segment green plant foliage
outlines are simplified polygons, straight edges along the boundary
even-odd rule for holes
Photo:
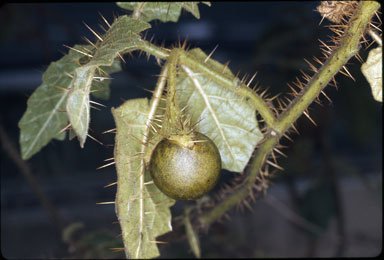
[[[383,90],[382,81],[382,47],[378,47],[376,48],[371,50],[368,56],[366,63],[364,63],[361,67],[362,72],[371,86],[372,94],[375,100],[379,102],[382,102],[382,88]]]
[[[138,21],[127,16],[120,16],[104,36],[103,41],[96,43],[97,49],[90,46],[75,45],[74,49],[87,52],[93,58],[72,50],[60,60],[51,64],[43,76],[43,84],[29,97],[27,110],[20,121],[19,126],[21,130],[20,141],[23,159],[28,159],[46,145],[53,137],[62,141],[65,137],[65,133],[58,134],[70,121],[73,131],[77,136],[82,148],[87,137],[90,118],[90,112],[89,95],[91,91],[98,98],[109,98],[109,79],[100,81],[100,77],[108,79],[108,73],[119,71],[120,67],[115,60],[120,52],[133,50],[144,43],[139,34],[143,30],[150,28],[149,24],[142,21]],[[95,80],[94,76],[99,77]]]
[[[88,129],[90,117],[90,111],[89,96],[94,73],[95,71],[95,66],[90,69],[84,67],[80,67],[75,70],[75,74],[72,82],[70,88],[67,101],[66,109],[71,126],[74,131],[79,139],[80,145],[83,148],[88,132]]]
[[[144,43],[139,34],[143,30],[150,28],[149,24],[145,22],[136,20],[126,16],[120,16],[113,24],[108,32],[104,36],[102,41],[98,42],[98,46],[90,61],[81,67],[76,69],[73,81],[73,86],[70,92],[67,103],[67,112],[71,125],[79,140],[81,148],[83,146],[87,138],[90,119],[90,112],[89,97],[91,86],[96,69],[101,66],[112,66],[115,59],[121,51],[130,51],[136,49],[139,45]]]
[[[28,159],[33,155],[41,150],[41,148],[48,144],[53,137],[59,140],[64,140],[65,136],[65,132],[59,133],[68,123],[67,115],[64,113],[68,93],[65,89],[69,88],[72,80],[67,74],[72,73],[79,65],[79,60],[83,55],[71,50],[69,53],[59,60],[50,64],[43,76],[42,83],[29,98],[27,104],[27,109],[23,116],[19,122],[21,153],[23,159]]]
[[[153,145],[151,141],[146,148],[141,142],[145,130],[149,112],[148,100],[144,98],[130,100],[126,102],[117,109],[111,109],[116,123],[117,131],[115,142],[115,160],[118,177],[118,182],[116,200],[116,211],[122,230],[122,236],[125,246],[125,251],[128,258],[151,258],[159,256],[159,252],[155,242],[156,237],[172,230],[171,223],[171,214],[169,208],[175,202],[159,191],[153,183],[150,175],[145,166],[144,157],[142,153],[146,149],[150,149]]]
[[[87,114],[82,114],[82,117],[75,115],[88,110],[81,110],[79,104],[89,105],[89,95],[84,95],[79,87],[75,90],[71,90],[72,86],[82,84],[76,80],[82,80],[83,75],[76,75],[76,68],[81,72],[80,67],[85,57],[84,55],[71,49],[68,54],[56,62],[52,62],[43,75],[43,82],[28,99],[27,109],[19,123],[19,127],[21,131],[20,138],[21,151],[23,159],[28,159],[36,153],[40,151],[42,147],[48,144],[52,138],[60,140],[65,140],[65,132],[59,133],[68,123],[68,116],[72,117],[72,121],[78,126],[73,129],[79,130],[88,125],[87,118]],[[92,83],[90,92],[96,97],[106,100],[109,96],[109,87],[110,81],[108,74],[121,70],[120,62],[115,60],[111,66],[102,66],[96,69],[95,77],[102,77],[98,81],[94,80]],[[85,45],[75,45],[74,49],[81,50],[86,49],[90,49],[91,46]],[[69,112],[67,117],[65,112],[66,108]],[[77,120],[77,118],[82,118],[86,121]],[[72,80],[72,78],[75,73],[75,80]],[[84,90],[89,94],[89,89]],[[86,102],[80,100],[84,98]],[[84,135],[81,135],[84,141]],[[66,101],[70,99],[69,103]]]
[[[100,77],[98,80],[94,78],[94,81],[92,82],[91,93],[96,98],[104,100],[108,100],[110,95],[110,89],[109,87],[111,80],[109,77],[110,74],[115,73],[121,71],[121,65],[120,61],[116,60],[115,60],[112,65],[113,66],[103,66],[99,68],[97,68],[95,73],[95,77]]]
[[[177,93],[180,107],[188,106],[186,111],[191,118],[192,123],[198,122],[197,127],[198,131],[206,135],[213,140],[220,152],[222,161],[223,168],[232,171],[241,172],[248,162],[256,145],[263,137],[257,123],[254,105],[245,101],[245,99],[236,93],[235,86],[232,91],[221,86],[213,80],[201,74],[193,72],[189,75],[181,70],[178,74]],[[199,49],[193,49],[189,53],[199,61],[204,62],[207,56],[204,52]],[[213,60],[209,60],[205,63],[213,70],[222,73],[224,69],[223,65]],[[229,69],[226,69],[225,75],[230,76],[236,82],[235,76],[231,73]]]
[[[124,9],[129,10],[134,12],[133,17],[137,11],[137,16],[141,19],[148,22],[157,19],[161,20],[163,22],[169,22],[167,21],[177,22],[180,16],[181,12],[183,8],[199,19],[200,15],[198,7],[198,2],[117,2],[117,5]],[[210,6],[210,2],[202,2],[207,5]]]
[[[83,46],[78,45],[59,61],[51,63],[43,77],[43,84],[29,97],[27,110],[20,121],[20,142],[23,158],[27,159],[37,152],[53,138],[60,140],[65,139],[65,132],[60,132],[71,122],[70,139],[77,136],[82,148],[86,140],[90,119],[90,93],[97,98],[107,99],[109,95],[109,74],[121,70],[118,58],[123,54],[139,49],[161,60],[166,60],[150,103],[145,98],[129,100],[112,112],[116,125],[116,130],[114,158],[117,171],[117,191],[115,208],[122,231],[125,253],[128,258],[153,258],[159,256],[156,238],[172,230],[170,207],[175,203],[155,186],[148,169],[153,147],[167,134],[168,124],[177,124],[181,110],[186,119],[183,124],[191,123],[193,129],[209,137],[216,145],[221,155],[222,167],[233,172],[242,172],[249,163],[243,184],[216,205],[198,217],[201,224],[209,225],[249,194],[265,162],[273,163],[265,159],[278,144],[280,137],[284,135],[351,57],[358,53],[361,34],[380,5],[372,1],[362,1],[345,30],[342,41],[335,45],[327,60],[308,82],[303,90],[278,115],[272,101],[258,95],[237,78],[227,67],[211,59],[199,48],[187,52],[181,49],[170,50],[158,47],[142,39],[140,33],[152,26],[147,22],[157,19],[164,22],[178,20],[183,8],[199,19],[198,2],[141,2],[117,3],[120,7],[132,11],[132,16],[123,15],[116,19],[105,35],[96,37],[100,40],[93,45]],[[322,189],[316,186],[307,193],[303,201],[303,215],[325,229],[333,215],[320,212],[335,212],[330,188]],[[184,219],[187,235],[194,253],[198,258],[200,254],[198,238],[190,220],[187,209]],[[370,81],[371,86],[381,86],[381,53],[379,62],[375,60],[368,79],[379,79],[380,83]],[[256,117],[257,112],[265,122],[263,135]],[[327,210],[314,210],[306,205],[327,205]],[[249,161],[257,145],[253,159]]]
[[[140,20],[137,20],[125,15],[126,16],[121,16],[113,23],[111,27],[106,33],[103,37],[103,41],[98,43],[97,49],[94,54],[92,59],[85,65],[86,67],[99,66],[111,66],[114,60],[120,52],[127,51],[131,51],[137,49],[139,46],[144,44],[144,40],[141,39],[140,32],[150,28],[150,24]]]

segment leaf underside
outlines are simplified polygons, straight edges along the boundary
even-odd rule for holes
[[[118,175],[118,182],[116,200],[116,213],[118,217],[122,231],[122,237],[124,242],[126,255],[129,258],[153,258],[159,256],[159,252],[156,243],[156,237],[172,230],[171,221],[171,215],[169,207],[173,205],[174,201],[159,191],[153,183],[145,184],[152,180],[150,174],[145,170],[144,156],[140,154],[143,150],[143,146],[140,141],[143,139],[143,135],[148,117],[149,109],[147,98],[128,100],[122,105],[116,109],[111,109],[116,123],[117,132],[115,139],[115,162]],[[145,149],[150,149],[153,144],[149,144]]]

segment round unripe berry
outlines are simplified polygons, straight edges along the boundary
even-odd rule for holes
[[[206,136],[198,132],[194,132],[187,135],[175,135],[161,140],[153,150],[149,164],[149,170],[155,184],[164,194],[176,200],[195,200],[200,198],[211,190],[216,184],[219,178],[221,167],[221,159],[219,151],[213,141]]]

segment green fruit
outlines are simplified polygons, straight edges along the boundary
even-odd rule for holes
[[[194,132],[187,135],[175,135],[162,139],[153,150],[149,164],[149,170],[155,184],[164,194],[176,200],[195,200],[201,197],[210,191],[216,184],[219,178],[221,167],[221,159],[219,151],[213,141],[206,136],[198,132]]]

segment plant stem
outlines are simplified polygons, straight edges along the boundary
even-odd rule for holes
[[[328,84],[332,77],[339,72],[347,61],[359,51],[360,47],[359,42],[361,37],[370,21],[371,18],[381,5],[373,1],[362,1],[359,8],[349,22],[348,27],[344,33],[344,37],[339,46],[332,54],[319,71],[315,74],[307,85],[299,94],[288,106],[284,112],[276,119],[274,114],[263,99],[242,83],[236,78],[231,78],[210,68],[207,64],[199,61],[192,57],[185,51],[180,51],[178,59],[180,63],[207,76],[222,86],[231,90],[248,99],[254,104],[257,111],[263,118],[268,126],[272,131],[264,138],[263,142],[259,147],[247,170],[248,178],[244,185],[200,218],[201,224],[209,224],[218,218],[238,202],[246,197],[257,177],[266,157],[277,144],[279,139],[291,126]],[[157,57],[163,59],[167,59],[171,53],[148,42],[147,42],[139,48]]]
[[[166,81],[168,72],[168,66],[164,66],[162,70],[158,80],[156,86],[153,96],[150,102],[149,113],[145,123],[145,127],[143,131],[141,142],[143,144],[147,144],[149,140],[150,131],[152,122],[155,117],[156,111],[160,102],[160,99],[162,95]],[[137,184],[139,188],[138,198],[138,202],[137,211],[139,212],[139,216],[137,220],[137,228],[139,233],[141,234],[145,231],[144,220],[145,212],[144,191],[145,171],[146,169],[145,158],[140,160],[140,167],[138,183]],[[125,230],[126,226],[122,224],[122,219],[118,217],[122,231],[122,235],[125,246],[125,252],[128,259],[130,255],[128,249],[129,248],[126,244],[129,240],[130,232]],[[116,212],[123,212],[126,205],[123,197],[117,195],[116,202]],[[121,190],[125,189],[127,185],[127,180],[122,180],[124,181],[119,180],[118,189],[117,194],[122,194]],[[140,252],[143,239],[142,236],[138,241],[138,245],[135,250],[135,258],[139,257]],[[140,152],[142,154],[146,154],[147,149],[148,145],[142,145]],[[120,174],[118,169],[118,178],[121,178]],[[116,149],[115,151],[115,161],[116,159]]]
[[[274,129],[281,135],[290,128],[290,127],[320,93],[327,85],[330,81],[342,68],[350,58],[357,54],[360,48],[359,42],[361,37],[370,21],[371,18],[380,6],[379,2],[369,1],[362,1],[360,4],[360,8],[356,11],[355,15],[351,18],[347,29],[344,33],[344,38],[337,49],[332,54],[322,67],[312,78],[307,87],[303,89],[280,116]]]
[[[380,4],[373,1],[362,1],[359,8],[350,20],[348,27],[344,34],[344,38],[339,47],[333,53],[328,60],[323,66],[312,78],[308,85],[295,99],[287,108],[285,112],[281,114],[278,120],[273,125],[279,136],[271,133],[265,137],[257,150],[255,155],[251,160],[250,165],[247,169],[248,179],[241,187],[218,204],[212,209],[201,216],[199,221],[204,225],[208,225],[224,214],[227,210],[231,209],[234,205],[248,196],[249,191],[256,179],[266,157],[278,143],[279,138],[296,120],[319,94],[332,78],[352,56],[356,54],[360,48],[359,43],[361,37],[375,12],[379,9]]]
[[[266,123],[268,127],[273,127],[275,124],[275,115],[262,98],[249,88],[245,84],[240,82],[237,78],[231,78],[224,74],[216,71],[211,68],[205,63],[199,61],[195,58],[189,55],[187,52],[179,50],[179,63],[189,67],[193,70],[196,70],[210,78],[222,86],[232,91],[235,90],[237,94],[238,94],[249,100],[254,105],[256,110],[262,116]],[[146,44],[138,47],[143,50],[159,58],[166,59],[170,56],[169,52],[162,49],[148,42],[144,43]]]
[[[148,117],[147,126],[146,131],[148,131],[147,135],[148,134],[150,129],[149,125],[154,117],[155,113],[160,101],[160,99],[164,90],[164,88],[166,81],[168,73],[168,66],[164,66],[162,70],[160,76],[159,74],[159,79],[156,85],[153,96],[152,97],[150,105],[150,111]]]
[[[207,225],[211,223],[224,214],[228,210],[232,208],[235,204],[243,199],[248,196],[249,192],[253,185],[261,167],[264,163],[265,155],[269,153],[274,148],[280,138],[276,136],[269,135],[262,144],[258,148],[249,168],[247,169],[248,177],[246,183],[239,189],[218,204],[210,211],[200,217],[200,221],[203,225]]]
[[[144,44],[137,47],[140,49],[158,58],[165,59],[166,59],[169,57],[170,53],[170,51],[166,50],[163,48],[157,46],[147,41],[144,41]]]
[[[167,104],[166,106],[167,110],[166,117],[164,121],[164,127],[166,128],[165,132],[172,132],[177,129],[181,129],[181,114],[179,106],[177,101],[176,94],[176,72],[177,74],[176,68],[178,61],[179,49],[174,49],[170,54],[167,60],[166,66],[170,67],[169,68],[167,83]]]
[[[162,68],[161,74],[160,74],[152,97],[150,101],[148,119],[147,119],[142,142],[146,144],[149,140],[149,138],[150,130],[152,122],[155,118],[156,111],[159,105],[166,82],[168,74],[168,67],[167,65]],[[144,161],[149,161],[149,156],[148,158],[141,162],[143,167],[144,165]],[[142,145],[142,151],[140,152],[146,152],[144,151],[146,147],[146,146]],[[144,170],[145,167],[141,169]]]

